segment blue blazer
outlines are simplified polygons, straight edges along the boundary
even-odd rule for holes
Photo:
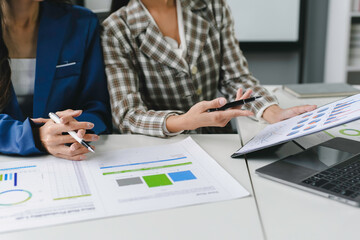
[[[92,130],[97,134],[111,131],[111,119],[109,99],[103,61],[102,49],[100,43],[100,28],[97,16],[90,11],[80,7],[63,4],[58,4],[45,1],[40,3],[40,20],[37,47],[35,85],[33,103],[33,118],[48,118],[48,113],[70,109],[83,109],[83,114],[76,120],[93,122],[95,126]],[[27,155],[43,153],[35,145],[32,128],[36,126],[29,118],[25,118],[19,106],[13,88],[12,95],[8,104],[0,113],[0,153]]]

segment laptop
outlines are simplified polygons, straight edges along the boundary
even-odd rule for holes
[[[360,142],[342,138],[333,138],[333,139],[304,150],[294,150],[297,152],[256,170],[257,175],[282,183],[313,193],[354,206],[360,207]]]

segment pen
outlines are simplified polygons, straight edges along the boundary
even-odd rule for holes
[[[215,108],[207,110],[209,111],[209,112],[225,110],[229,108],[235,107],[241,105],[254,101],[257,99],[263,97],[261,96],[255,96],[257,97],[253,97],[249,98],[236,101],[231,102],[226,104],[223,106],[219,108]]]
[[[96,152],[91,148],[91,146],[89,144],[79,137],[75,131],[69,131],[68,133],[78,142],[88,149],[90,151],[94,153]],[[59,116],[58,116],[54,113],[50,112],[49,115],[50,118],[56,123],[61,123]]]

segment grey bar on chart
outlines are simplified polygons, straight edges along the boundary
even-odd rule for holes
[[[116,180],[119,186],[125,186],[132,185],[141,184],[143,183],[140,177],[134,177],[134,178],[118,179]]]

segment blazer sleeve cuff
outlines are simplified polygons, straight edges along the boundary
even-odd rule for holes
[[[45,152],[41,150],[43,149],[37,147],[34,134],[34,129],[32,128],[36,128],[35,124],[28,118],[23,122],[22,126],[19,125],[18,128],[22,128],[21,130],[19,129],[19,134],[18,134],[16,139],[13,139],[14,143],[14,149],[13,147],[14,152],[9,151],[8,154],[17,154],[25,156],[28,155],[35,155],[44,154]],[[15,145],[17,145],[16,149]]]

